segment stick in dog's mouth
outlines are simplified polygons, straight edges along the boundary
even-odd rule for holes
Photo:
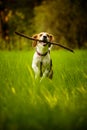
[[[46,44],[50,44],[59,46],[69,51],[74,53],[74,51],[70,48],[67,47],[55,42],[50,42],[44,41],[30,37],[18,32],[15,32],[16,34],[26,38],[28,39],[37,41],[42,42],[46,42]]]

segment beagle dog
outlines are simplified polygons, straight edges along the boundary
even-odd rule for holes
[[[50,34],[45,32],[40,32],[42,33],[36,34],[32,37],[36,39],[43,40],[41,41],[33,41],[32,46],[36,48],[36,50],[33,57],[32,66],[33,69],[35,74],[35,79],[42,77],[40,78],[43,79],[45,77],[49,77],[51,80],[53,76],[52,63],[52,61],[50,57],[50,51],[52,47],[53,46],[49,43],[41,42],[43,41],[52,42],[54,38],[53,35]]]

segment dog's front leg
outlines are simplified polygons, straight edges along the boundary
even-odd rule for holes
[[[46,69],[43,74],[43,75],[40,80],[41,82],[44,78],[48,77],[49,73],[49,70]]]
[[[47,68],[44,72],[42,77],[41,78],[41,82],[42,80],[43,79],[45,78],[48,77],[49,73],[49,70]]]
[[[32,64],[32,67],[34,71],[35,75],[35,79],[41,78],[40,77],[40,71],[39,67],[35,64]]]

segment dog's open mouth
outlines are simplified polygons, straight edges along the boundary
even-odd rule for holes
[[[40,43],[44,46],[48,45],[46,44],[48,43],[42,42]]]
[[[46,42],[40,42],[40,45],[41,43],[44,47],[45,46],[48,44]]]

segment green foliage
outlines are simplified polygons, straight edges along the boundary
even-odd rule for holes
[[[64,39],[67,41],[68,45],[74,48],[75,47],[85,47],[85,44],[87,40],[86,34],[87,32],[87,12],[87,2],[82,0],[78,1],[80,0],[74,1],[66,0],[60,1],[62,0],[55,0],[50,2],[49,0],[47,1],[43,1],[41,5],[36,7],[35,8],[35,21],[34,21],[36,26],[35,28],[38,33],[39,30],[39,32],[43,30],[48,31],[55,35],[56,40],[59,41],[63,38]]]
[[[24,33],[30,36],[31,36],[35,33],[41,32],[44,31],[51,33],[55,36],[55,41],[59,42],[62,44],[64,44],[73,48],[87,48],[87,35],[86,37],[87,31],[87,1],[79,0],[55,0],[52,1],[48,0],[47,1],[43,0],[19,0],[8,0],[10,1],[4,0],[0,0],[0,32],[2,39],[7,40],[6,44],[9,44],[7,43],[11,42],[11,48],[14,49],[16,48],[15,45],[18,42],[16,41],[20,42],[20,40],[15,37],[14,32],[17,31]],[[29,43],[28,42],[27,39],[24,43],[23,45],[23,42],[20,44],[24,46],[19,46],[18,50],[19,49],[25,47],[25,42]],[[6,45],[5,48],[7,49],[9,48],[8,46],[10,45]],[[3,48],[3,44],[2,47],[0,44],[1,48]]]
[[[0,127],[2,130],[6,129],[7,130],[19,130],[23,129],[27,130],[31,129],[34,130],[44,130],[48,129],[52,130],[56,129],[63,130],[75,130],[79,130],[86,129],[87,127],[86,123],[87,113],[87,79],[87,51],[75,51],[75,54],[70,53],[66,51],[53,51],[51,54],[53,60],[54,76],[52,80],[46,79],[45,79],[41,82],[35,81],[33,72],[31,68],[31,65],[33,53],[32,51],[28,52],[6,52],[2,51],[4,52],[0,52]]]

